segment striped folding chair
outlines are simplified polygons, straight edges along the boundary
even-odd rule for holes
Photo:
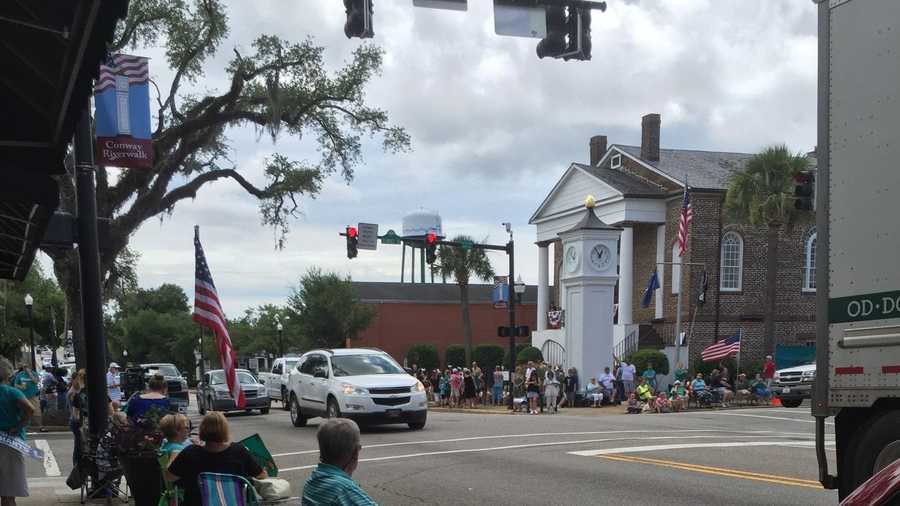
[[[204,472],[199,475],[198,480],[201,496],[201,506],[255,506],[259,504],[260,499],[251,483],[243,477],[229,474]]]

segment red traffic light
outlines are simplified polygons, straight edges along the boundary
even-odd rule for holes
[[[425,238],[426,244],[432,246],[437,244],[438,240],[438,239],[435,233],[431,232],[427,233]]]
[[[355,238],[358,236],[358,232],[356,227],[347,227],[346,232],[346,236],[349,238]]]

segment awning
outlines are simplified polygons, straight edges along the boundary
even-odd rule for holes
[[[100,63],[105,56],[108,42],[112,40],[116,22],[127,14],[128,0],[6,0],[0,3],[0,81],[0,109],[4,114],[0,127],[0,278],[22,280],[27,274],[49,219],[58,204],[58,188],[51,176],[65,174],[64,157],[76,123],[87,104]]]

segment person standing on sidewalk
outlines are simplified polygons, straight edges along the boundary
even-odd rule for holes
[[[544,398],[546,405],[546,409],[548,413],[553,413],[558,412],[557,400],[559,393],[559,389],[560,383],[554,371],[551,370],[546,372],[546,378],[544,384]]]
[[[493,374],[493,383],[492,388],[493,392],[493,403],[495,406],[501,404],[502,400],[503,384],[504,382],[503,373],[500,365],[497,365]]]
[[[763,370],[762,377],[766,384],[767,389],[771,390],[772,385],[775,373],[775,364],[771,355],[767,355],[763,366]]]
[[[33,413],[30,425],[41,428],[43,432],[42,415],[39,396],[41,383],[39,375],[31,369],[29,365],[25,364],[20,367],[13,380],[13,385],[22,392],[27,400],[33,407]]]
[[[8,382],[14,371],[11,363],[0,356],[0,432],[24,441],[26,437],[25,428],[35,409],[21,389],[11,387]],[[0,505],[5,506],[16,506],[16,497],[29,497],[26,475],[26,466],[23,454],[7,445],[0,443]]]
[[[621,364],[622,376],[622,380],[624,387],[626,397],[629,397],[631,393],[633,393],[635,389],[634,383],[636,370],[634,365],[628,363],[623,360]]]
[[[122,394],[119,370],[119,366],[116,362],[112,362],[109,366],[108,373],[106,374],[106,378],[109,400],[113,402],[119,403],[121,402]]]

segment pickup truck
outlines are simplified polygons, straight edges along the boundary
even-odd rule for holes
[[[286,357],[279,358],[274,361],[270,372],[260,372],[258,376],[260,382],[266,386],[266,390],[270,399],[277,400],[282,403],[282,407],[285,411],[289,409],[289,380],[291,371],[295,368],[301,357],[293,356]]]
[[[157,374],[161,375],[166,379],[167,385],[167,394],[172,404],[176,406],[180,412],[185,413],[189,405],[189,394],[187,382],[174,364],[168,363],[146,363],[139,365],[143,370],[145,383],[152,376]]]
[[[776,371],[774,378],[773,393],[781,402],[784,407],[791,408],[799,407],[804,399],[810,399],[813,385],[815,381],[816,371],[816,364],[808,364]]]

